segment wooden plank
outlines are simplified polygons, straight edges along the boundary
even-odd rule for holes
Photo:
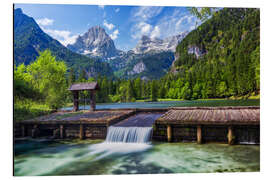
[[[198,125],[197,128],[197,143],[200,144],[202,143],[202,129],[200,125]]]

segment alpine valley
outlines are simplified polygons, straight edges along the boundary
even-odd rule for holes
[[[91,27],[88,31],[78,37],[73,44],[69,44],[65,47],[57,41],[42,31],[34,19],[24,14],[21,9],[14,10],[14,57],[16,65],[22,63],[29,64],[38,56],[39,52],[49,49],[57,59],[64,60],[69,68],[75,70],[77,78],[83,71],[87,78],[92,77],[102,76],[106,78],[100,86],[111,84],[115,83],[113,88],[107,88],[117,92],[122,92],[122,94],[116,97],[114,93],[108,92],[104,93],[100,92],[98,98],[102,97],[105,103],[108,94],[118,100],[127,94],[130,96],[122,101],[128,101],[133,98],[138,99],[153,97],[179,99],[191,99],[222,98],[226,97],[258,95],[260,90],[260,9],[250,8],[224,8],[217,11],[200,25],[195,29],[190,32],[185,32],[164,39],[152,38],[143,35],[134,48],[126,52],[117,49],[114,42],[102,27],[98,26]],[[145,89],[141,86],[147,86],[147,93],[141,92],[135,93],[135,89]],[[158,83],[159,89],[153,96],[154,89]],[[121,83],[125,84],[125,88],[120,89]],[[135,79],[138,83],[132,87]],[[120,82],[110,82],[116,79]],[[110,83],[106,83],[109,79]]]
[[[59,42],[51,37],[42,30],[35,21],[34,19],[24,14],[21,9],[14,9],[14,56],[15,64],[19,64],[23,63],[27,65],[33,61],[39,54],[39,52],[49,49],[57,58],[65,61],[69,68],[73,68],[77,74],[81,71],[85,71],[88,77],[95,77],[98,75],[104,76],[117,77],[123,79],[135,78],[139,77],[143,79],[157,79],[165,75],[169,70],[174,60],[174,54],[176,47],[189,32],[186,32],[173,36],[167,38],[163,40],[156,38],[150,38],[146,36],[142,36],[135,48],[126,52],[116,49],[114,42],[101,26],[92,27],[82,35],[78,36],[76,40],[73,44],[68,44],[66,48]]]
[[[146,36],[142,36],[135,48],[126,52],[116,49],[114,42],[101,26],[96,26],[91,28],[85,33],[79,36],[73,44],[70,44],[66,47],[74,52],[109,63],[111,67],[114,71],[115,75],[120,78],[134,78],[139,77],[143,79],[154,79],[159,78],[167,73],[174,59],[174,54],[176,47],[181,41],[189,32],[185,32],[178,35],[169,37],[163,40],[156,38],[150,38]]]

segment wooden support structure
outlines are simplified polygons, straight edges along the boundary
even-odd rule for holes
[[[79,109],[79,98],[78,100],[79,96],[79,91],[73,91],[73,111],[78,111]]]
[[[233,129],[232,126],[229,126],[228,129],[228,136],[227,134],[228,139],[228,143],[229,145],[233,145],[234,141]]]
[[[95,94],[95,90],[90,90],[90,111],[95,111],[96,107],[96,101]]]
[[[39,136],[39,132],[38,125],[34,125],[33,130],[32,128],[31,134],[32,138],[35,138]]]
[[[200,144],[202,143],[202,130],[201,125],[198,125],[197,128],[197,143]]]
[[[60,125],[60,138],[63,139],[64,137],[64,126],[62,125]]]
[[[83,124],[80,124],[80,135],[79,136],[81,140],[84,139],[84,129]]]
[[[95,99],[96,90],[98,90],[100,89],[97,83],[98,82],[92,82],[90,83],[82,83],[72,84],[68,90],[72,91],[73,95],[73,111],[78,111],[79,109],[79,91],[90,91],[90,111],[95,111],[96,105],[96,97]]]
[[[167,136],[168,142],[171,142],[172,140],[172,129],[171,125],[167,125]]]
[[[22,132],[22,137],[25,137],[26,133],[25,135],[26,130],[24,125],[21,126],[21,132],[22,130],[21,134]]]

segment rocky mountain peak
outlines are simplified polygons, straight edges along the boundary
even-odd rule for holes
[[[95,26],[91,28],[88,31],[82,35],[78,36],[74,44],[69,44],[67,47],[73,51],[82,54],[90,56],[93,56],[105,58],[109,58],[117,55],[119,51],[116,49],[113,41],[103,28],[99,26]]]
[[[182,32],[184,33],[176,34],[178,35],[168,37],[163,40],[158,38],[151,38],[147,36],[143,35],[134,49],[133,48],[134,53],[139,54],[141,54],[153,51],[154,52],[168,51],[175,52],[176,47],[180,42],[188,33],[189,32]]]

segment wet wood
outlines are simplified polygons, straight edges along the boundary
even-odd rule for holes
[[[25,137],[26,133],[25,135],[26,130],[24,125],[21,126],[21,132],[22,130],[21,134],[22,132],[22,137]]]
[[[172,140],[172,129],[171,125],[167,125],[167,138],[168,142],[171,142]]]
[[[64,137],[64,126],[62,125],[60,125],[60,138],[63,139]]]
[[[228,129],[228,137],[227,135],[228,139],[228,143],[229,145],[233,145],[234,143],[234,136],[233,138],[234,134],[233,136],[233,130],[232,126],[229,126]]]
[[[80,135],[79,136],[82,141],[84,138],[84,129],[83,124],[80,124]]]
[[[34,138],[38,137],[39,133],[38,125],[34,125],[34,126],[31,132],[31,137]]]
[[[202,143],[202,129],[200,125],[198,126],[197,127],[197,143],[200,144]]]
[[[77,91],[73,91],[73,111],[78,111],[79,109],[79,92]]]

